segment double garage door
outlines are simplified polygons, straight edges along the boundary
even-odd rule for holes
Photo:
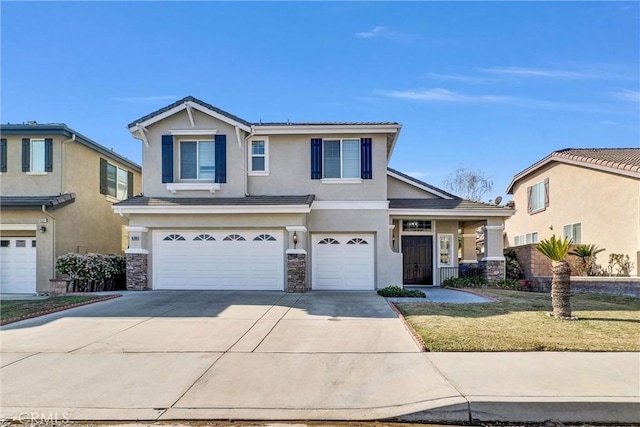
[[[37,257],[35,237],[26,237],[10,238],[4,237],[0,239],[0,293],[36,293],[36,263]]]
[[[250,231],[244,230],[228,231],[196,231],[175,230],[171,231],[154,231],[153,236],[154,243],[153,252],[153,289],[236,290],[284,290],[284,261],[283,232],[271,230]]]
[[[182,289],[205,290],[281,290],[285,289],[284,233],[280,230],[234,230],[199,230],[165,230],[153,232],[153,288],[160,290]],[[372,234],[314,234],[312,238],[312,288],[318,290],[374,290],[374,240]]]

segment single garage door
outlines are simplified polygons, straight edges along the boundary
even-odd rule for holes
[[[253,231],[241,230],[232,231],[206,230],[197,231],[172,230],[168,231],[153,231],[153,289],[232,290],[284,290],[284,265],[283,232],[270,230]]]
[[[312,257],[313,271],[312,288],[318,290],[374,290],[374,241],[373,234],[325,235],[313,235],[313,250]]]
[[[8,238],[4,237],[0,239],[0,293],[36,293],[36,238],[30,237]]]

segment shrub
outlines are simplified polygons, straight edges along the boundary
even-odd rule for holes
[[[65,275],[77,285],[78,290],[87,290],[92,287],[95,290],[103,288],[106,283],[112,284],[113,280],[118,276],[126,273],[126,257],[118,255],[106,255],[91,253],[84,255],[73,253],[69,253],[56,258],[55,269],[61,274]]]
[[[378,295],[385,297],[398,297],[421,298],[425,298],[424,292],[417,290],[408,290],[398,286],[391,286],[384,288],[377,291]]]
[[[508,279],[496,281],[489,281],[483,277],[471,277],[469,278],[450,278],[443,281],[441,287],[446,288],[446,287],[453,288],[478,288],[495,287],[505,289],[521,290],[520,284],[515,280]]]

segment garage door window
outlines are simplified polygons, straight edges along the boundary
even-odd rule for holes
[[[272,236],[268,234],[262,234],[257,236],[252,240],[257,241],[276,241],[276,239]]]
[[[0,243],[0,247],[10,247],[10,241],[8,240],[1,240]]]
[[[354,245],[363,244],[367,244],[369,243],[365,240],[360,238],[355,238],[348,241],[347,244],[356,244]]]
[[[215,238],[212,236],[208,234],[201,234],[192,239],[195,241],[215,241]]]
[[[246,240],[243,236],[236,234],[232,234],[227,236],[222,240],[227,241],[246,241]]]
[[[318,244],[322,245],[327,244],[338,244],[340,243],[336,240],[332,238],[324,238],[326,239],[322,239]]]
[[[162,240],[169,241],[185,241],[186,239],[182,236],[178,234],[171,234],[167,236]]]

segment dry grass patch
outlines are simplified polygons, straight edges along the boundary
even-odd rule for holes
[[[550,294],[530,293],[505,290],[484,289],[478,293],[494,298],[498,302],[475,304],[401,303],[395,304],[417,333],[421,336],[429,350],[436,351],[640,351],[640,300],[632,298],[590,294],[574,294],[571,299],[573,315],[579,317],[578,321],[565,321],[549,318],[546,314],[551,308]]]
[[[38,300],[4,300],[0,301],[0,322],[5,322],[13,319],[26,317],[40,313],[61,308],[94,300],[101,299],[101,297],[92,295],[80,296],[75,295],[73,296],[61,296]]]

